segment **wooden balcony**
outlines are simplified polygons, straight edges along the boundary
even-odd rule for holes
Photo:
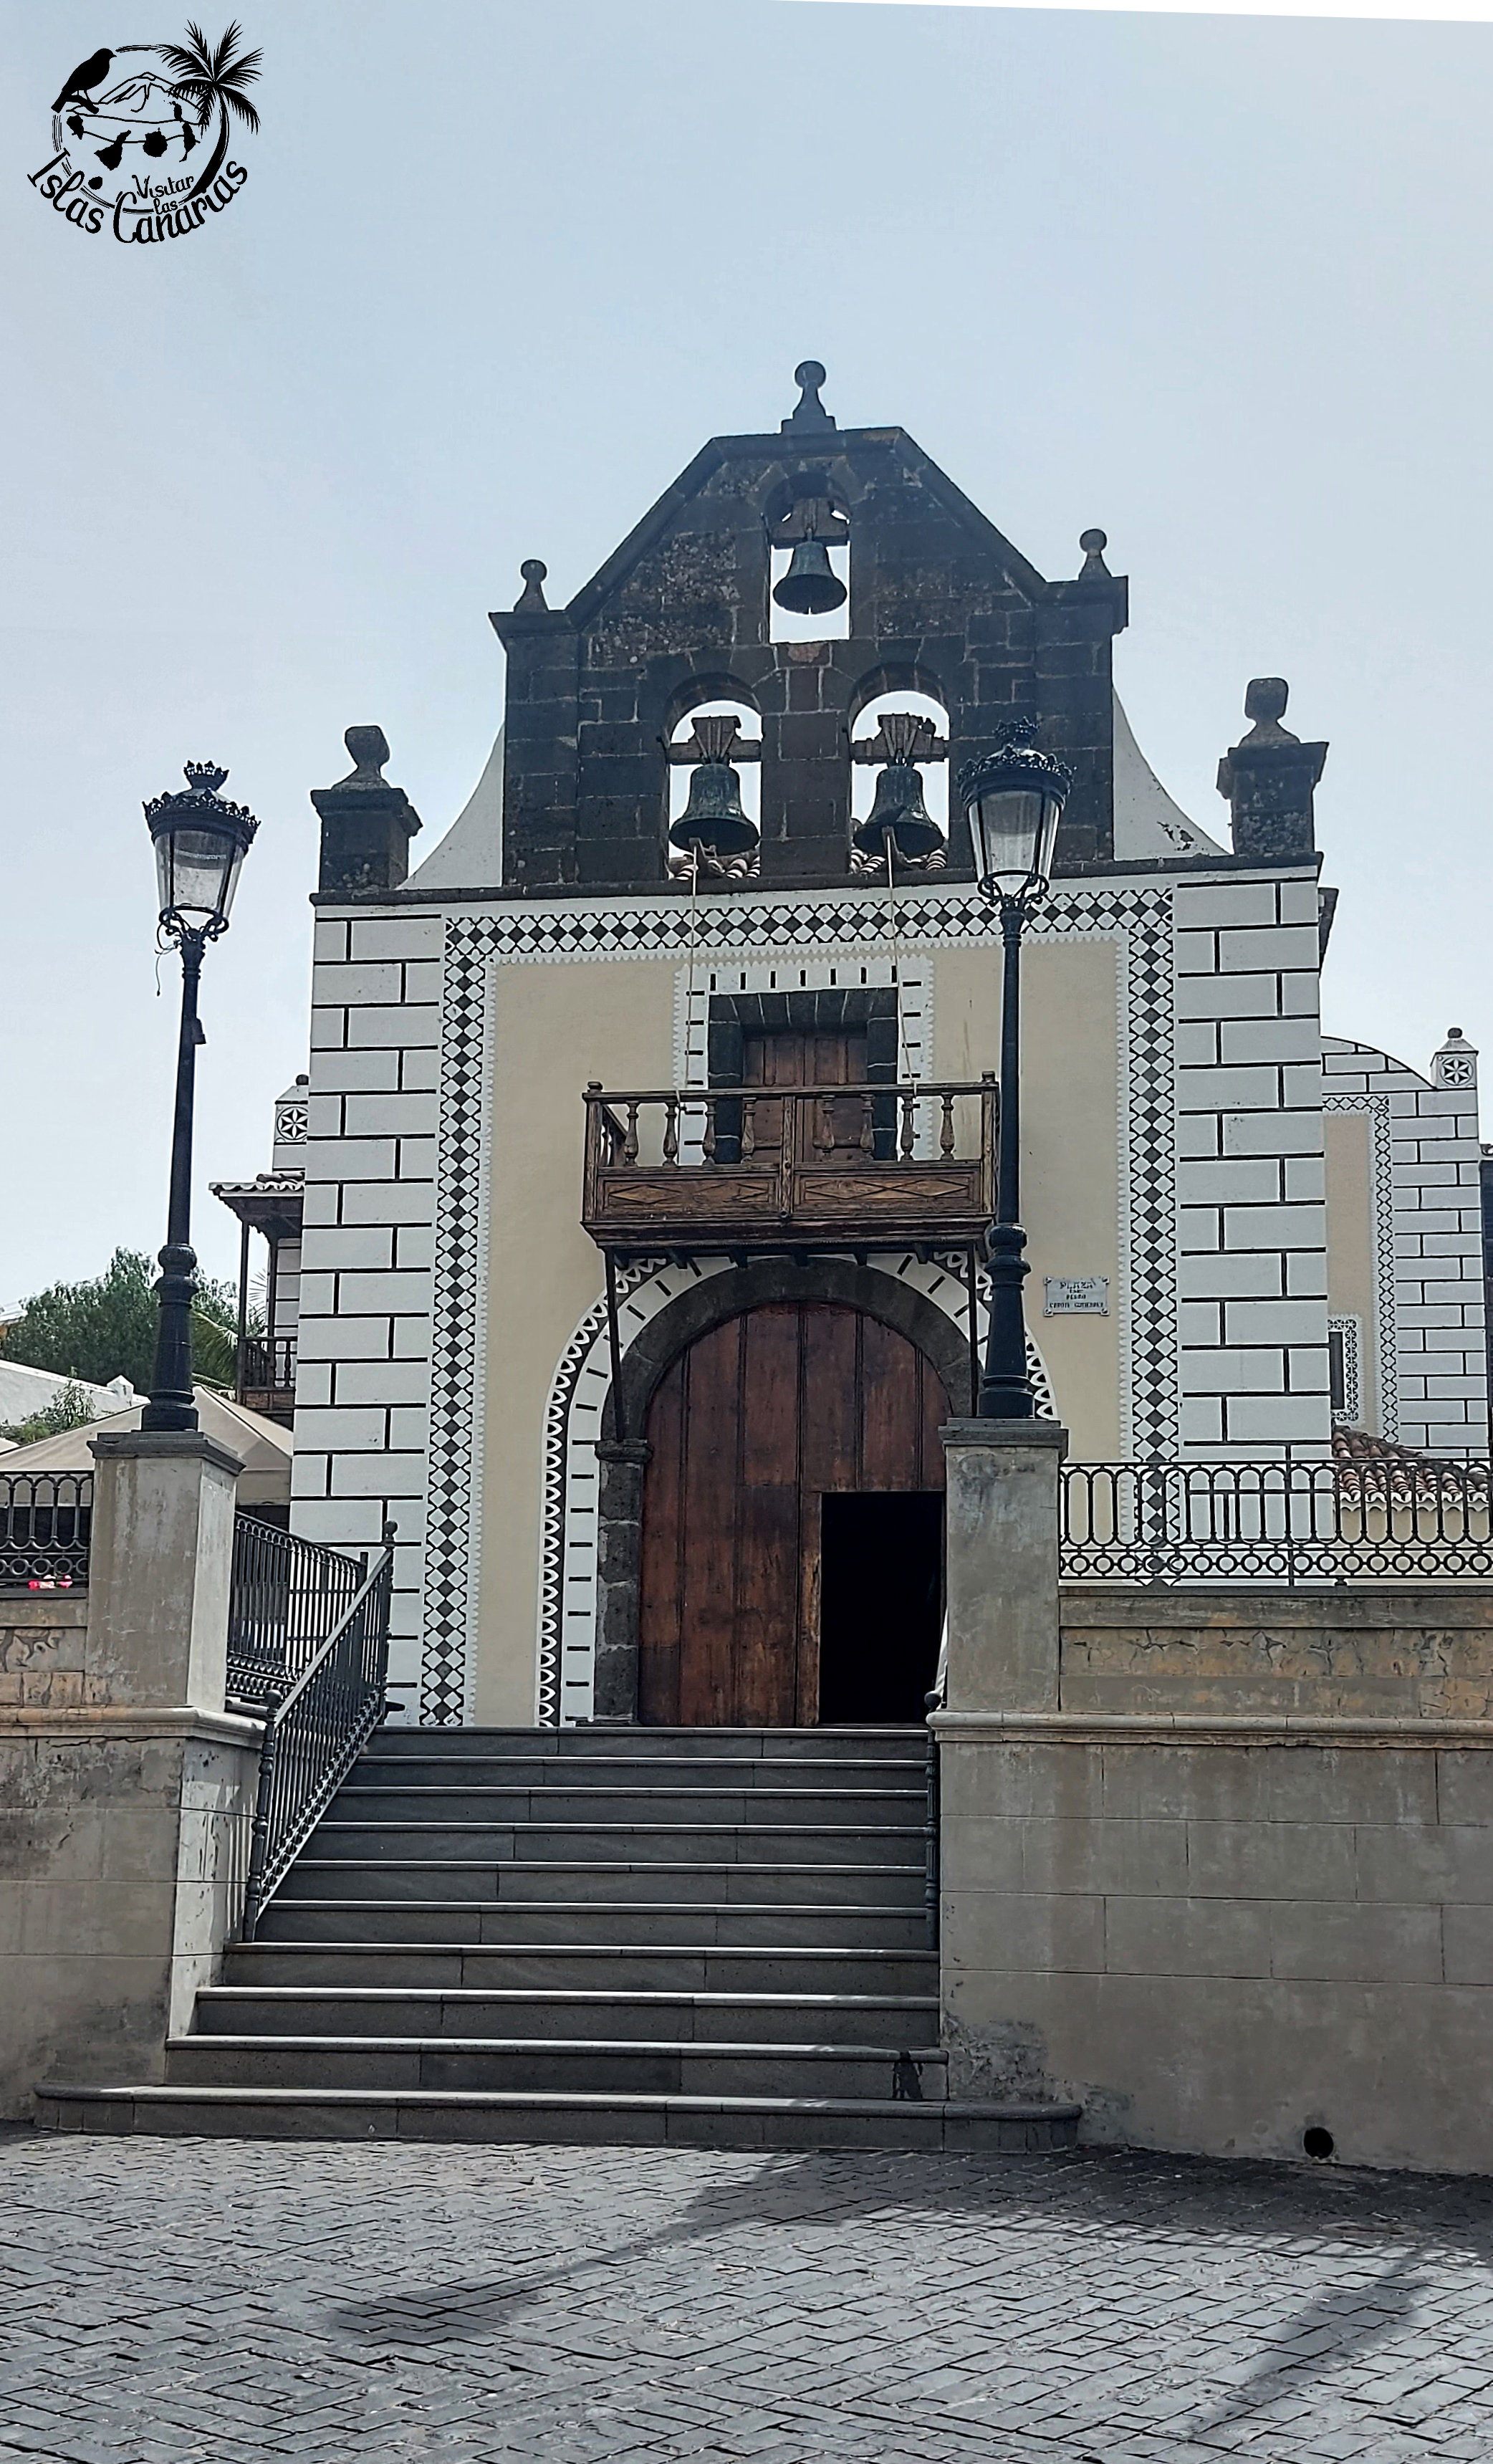
[[[981,1239],[994,1208],[998,1088],[991,1076],[975,1082],[910,1082],[875,1085],[612,1091],[595,1084],[587,1089],[582,1223],[603,1249],[632,1254],[725,1253],[827,1247],[845,1250],[971,1245]]]
[[[268,1339],[246,1336],[240,1340],[237,1350],[236,1399],[249,1408],[288,1427],[294,1423],[296,1349],[295,1336]]]

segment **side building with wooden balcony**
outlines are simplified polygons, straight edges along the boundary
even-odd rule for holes
[[[412,1719],[525,1725],[611,1717],[760,1724],[915,1714],[937,1634],[942,1420],[969,1409],[999,1102],[1000,951],[951,781],[1019,718],[1073,772],[1052,882],[1024,947],[1021,1133],[1030,1358],[1041,1399],[1092,1463],[1328,1456],[1334,1420],[1434,1449],[1486,1448],[1474,1055],[1451,1041],[1427,1077],[1341,1039],[1323,1051],[1319,980],[1332,901],[1320,888],[1313,800],[1327,752],[1284,726],[1284,686],[1261,679],[1219,773],[1219,834],[1194,822],[1149,770],[1113,692],[1112,639],[1128,622],[1128,590],[1088,531],[1072,579],[1047,581],[899,428],[838,429],[812,385],[778,430],[714,439],[567,605],[551,608],[535,561],[516,606],[492,618],[508,658],[505,721],[471,803],[413,871],[419,824],[376,726],[348,729],[351,774],[314,795],[321,837],[295,1330],[295,1477],[294,1529],[344,1550],[370,1548],[396,1522],[391,1687]],[[856,1697],[854,1668],[878,1619],[911,1639],[892,1692]],[[837,605],[795,612],[776,593],[812,564],[817,595]]]

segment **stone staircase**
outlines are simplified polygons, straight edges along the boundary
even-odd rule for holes
[[[223,1982],[199,1993],[193,2032],[167,2044],[165,2085],[48,2087],[38,2097],[42,2119],[55,2127],[241,2136],[1040,2150],[1074,2144],[1077,2106],[946,2103],[934,1951],[925,1904],[926,1769],[922,1729],[385,1730],[380,1731],[267,1910],[256,1942],[229,1951]]]

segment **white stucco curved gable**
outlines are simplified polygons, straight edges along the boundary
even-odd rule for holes
[[[1113,698],[1113,796],[1114,857],[1119,861],[1228,851],[1185,814],[1157,779],[1138,745],[1117,693]]]
[[[497,888],[502,880],[503,760],[504,730],[500,728],[478,781],[469,801],[436,847],[409,877],[408,888],[425,891]]]

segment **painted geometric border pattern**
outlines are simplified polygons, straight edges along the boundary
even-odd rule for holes
[[[692,921],[687,902],[622,903],[447,915],[444,956],[421,1718],[428,1725],[460,1724],[468,1707],[475,1594],[479,1342],[485,1301],[482,1250],[490,963],[559,963],[687,954],[692,940],[700,956],[856,947],[878,939],[873,898],[853,892],[801,901],[714,904]],[[1167,886],[1066,889],[1054,893],[1035,926],[1034,937],[1115,936],[1128,953],[1122,1023],[1122,1204],[1128,1219],[1131,1300],[1128,1364],[1132,1449],[1163,1457],[1175,1452],[1176,1418],[1175,1252],[1172,893]],[[898,916],[903,938],[934,946],[994,943],[997,928],[977,895],[909,894]]]
[[[1394,1441],[1399,1435],[1398,1390],[1398,1335],[1395,1309],[1394,1209],[1392,1107],[1389,1093],[1326,1092],[1323,1097],[1323,1112],[1367,1111],[1371,1122],[1375,1287],[1376,1383],[1380,1437]]]

